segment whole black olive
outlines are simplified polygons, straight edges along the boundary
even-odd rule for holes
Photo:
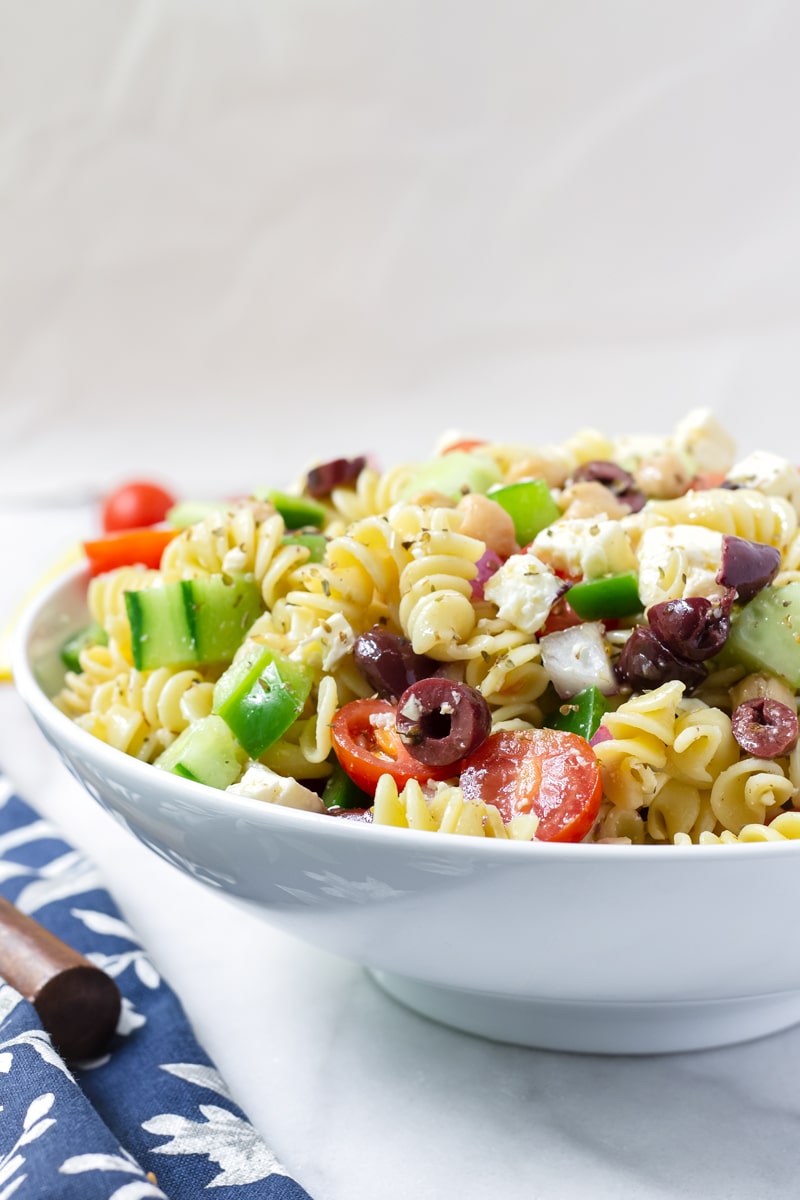
[[[397,704],[396,726],[398,734],[411,755],[427,766],[446,766],[458,761],[477,748],[491,732],[491,715],[487,702],[477,690],[466,684],[437,677],[425,679],[411,685],[402,695]]]
[[[366,457],[362,456],[352,459],[339,458],[317,466],[309,471],[306,480],[305,490],[308,495],[316,499],[323,498],[328,495],[336,488],[354,482],[366,465]]]
[[[647,611],[648,624],[662,644],[679,657],[694,662],[701,662],[716,655],[723,647],[730,631],[729,603],[724,602],[713,603],[705,597],[689,597],[670,600],[651,606]]]
[[[740,601],[745,602],[752,598],[757,592],[772,582],[780,567],[781,557],[779,550],[771,545],[755,542],[732,535],[724,535],[722,545],[722,559],[720,568],[715,581],[726,587],[735,590]]]
[[[678,680],[691,690],[706,678],[707,671],[703,664],[679,657],[660,640],[654,630],[645,625],[639,625],[633,631],[625,644],[615,667],[616,675],[623,683],[628,684],[636,691],[650,690],[669,680]]]
[[[366,681],[380,697],[394,701],[414,682],[432,675],[442,665],[429,657],[415,653],[409,640],[399,635],[390,633],[377,624],[369,631],[357,637],[354,647],[354,659]]]
[[[616,498],[633,512],[639,511],[645,505],[646,497],[637,486],[633,476],[613,461],[601,460],[592,460],[581,465],[574,473],[572,477],[573,482],[582,481],[598,482],[610,490]]]

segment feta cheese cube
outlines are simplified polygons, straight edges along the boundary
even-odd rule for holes
[[[324,806],[319,796],[292,778],[280,776],[262,764],[253,763],[245,772],[242,778],[238,783],[230,785],[226,791],[264,802],[308,811],[323,812]]]
[[[733,465],[728,474],[729,480],[743,487],[755,489],[767,495],[780,497],[789,501],[800,516],[800,473],[794,465],[780,456],[764,451],[755,451]]]
[[[677,425],[672,440],[673,448],[690,458],[695,473],[705,472],[728,473],[734,461],[736,448],[734,440],[711,411],[705,408],[698,408],[689,412]]]
[[[526,633],[534,634],[544,625],[553,604],[563,590],[564,584],[533,554],[517,554],[510,557],[484,585],[484,596],[498,606],[498,616]]]

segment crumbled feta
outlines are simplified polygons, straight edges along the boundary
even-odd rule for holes
[[[329,672],[352,650],[356,639],[356,635],[351,625],[341,613],[334,612],[311,631],[288,656],[292,659],[310,665],[320,665],[324,671]]]
[[[536,535],[531,546],[534,555],[552,569],[575,578],[593,579],[636,569],[636,557],[627,534],[620,523],[601,515],[591,518],[567,518],[556,521]]]
[[[400,711],[401,715],[408,719],[410,722],[418,723],[422,716],[422,708],[416,696],[412,694],[406,698]]]
[[[564,583],[553,574],[542,561],[532,553],[511,556],[484,585],[484,596],[498,607],[498,616],[528,634],[536,633],[544,624],[555,601],[564,589]]]
[[[226,552],[221,563],[223,573],[230,575],[242,572],[246,570],[248,566],[248,557],[244,550],[238,546],[234,546]]]
[[[728,474],[729,480],[743,487],[755,489],[767,495],[780,497],[789,501],[800,516],[800,473],[794,465],[780,456],[764,451],[755,451],[733,465]]]
[[[315,812],[324,812],[324,806],[319,796],[292,778],[280,776],[262,764],[254,763],[246,770],[240,782],[227,787],[227,791],[267,803]]]
[[[716,531],[693,525],[653,526],[643,532],[639,548],[639,594],[645,608],[666,600],[694,596],[719,597],[724,589],[715,580],[721,565],[723,535]]]
[[[704,472],[727,473],[733,464],[736,451],[735,441],[723,427],[710,409],[699,408],[691,411],[677,424],[672,440],[673,448],[689,457],[693,465],[695,473]]]

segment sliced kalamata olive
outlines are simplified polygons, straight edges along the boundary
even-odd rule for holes
[[[305,489],[306,493],[314,498],[322,498],[328,495],[337,487],[344,486],[355,481],[366,465],[366,456],[362,456],[352,459],[339,458],[317,466],[308,472]]]
[[[677,680],[684,683],[689,690],[695,687],[706,677],[707,672],[702,663],[689,661],[675,654],[661,642],[653,629],[640,625],[635,628],[625,644],[616,665],[616,674],[622,682],[628,684],[636,691],[652,689],[669,680]]]
[[[722,540],[722,559],[720,569],[715,580],[727,588],[735,589],[739,600],[745,602],[751,599],[760,590],[771,583],[780,568],[781,556],[778,549],[769,545],[748,540],[732,535],[725,535]]]
[[[373,823],[373,812],[372,808],[366,808],[352,809],[336,806],[332,806],[325,811],[327,815],[344,819],[360,823]]]
[[[732,715],[732,732],[739,746],[747,753],[760,758],[775,758],[791,750],[798,738],[798,718],[796,712],[786,704],[770,697],[758,697],[738,705]]]
[[[618,500],[628,506],[632,512],[639,511],[644,505],[646,497],[638,488],[632,475],[613,461],[601,460],[593,460],[581,465],[573,474],[572,479],[575,483],[582,480],[598,482],[607,487]]]
[[[441,665],[429,657],[415,653],[409,640],[399,635],[391,633],[377,625],[369,631],[357,637],[354,647],[355,661],[366,681],[381,698],[395,701],[412,684],[433,674]]]
[[[681,658],[695,662],[700,662],[712,657],[722,649],[730,631],[730,603],[726,601],[714,603],[703,597],[690,597],[665,601],[652,606],[646,611],[649,625],[661,643]]]
[[[487,702],[477,690],[466,684],[438,677],[424,679],[410,686],[398,700],[396,722],[397,732],[411,755],[427,766],[446,766],[458,761],[477,748],[491,732],[491,715]]]

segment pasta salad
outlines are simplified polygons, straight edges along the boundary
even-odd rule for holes
[[[233,503],[177,504],[158,527],[119,532],[87,544],[90,624],[63,647],[66,675],[55,703],[80,726],[126,754],[218,789],[339,819],[499,839],[664,844],[764,841],[800,837],[800,755],[796,701],[800,685],[800,474],[791,463],[765,450],[738,457],[732,439],[710,411],[696,409],[662,437],[613,436],[588,428],[553,446],[446,437],[430,459],[381,471],[363,457],[321,462],[286,492],[266,489]]]

